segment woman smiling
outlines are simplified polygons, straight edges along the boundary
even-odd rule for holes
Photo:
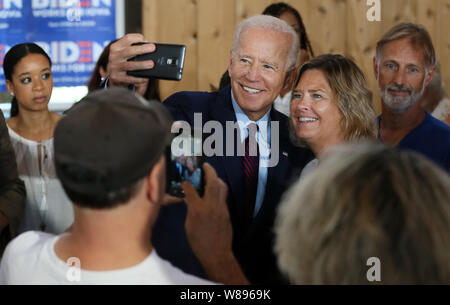
[[[306,166],[302,173],[303,174],[316,166],[321,154],[331,147],[337,144],[365,139],[374,139],[376,135],[376,119],[372,104],[372,95],[366,84],[364,75],[354,62],[340,55],[327,54],[314,58],[301,67],[290,105],[291,118],[290,123],[291,138],[296,144],[309,146],[318,159],[313,160],[310,164]]]

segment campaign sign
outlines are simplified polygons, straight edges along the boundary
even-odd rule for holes
[[[24,21],[29,18],[30,9],[29,5],[29,1],[21,0],[0,0],[0,42],[7,42],[7,35],[14,34],[22,34],[26,28]]]
[[[86,85],[90,78],[97,60],[104,48],[111,40],[104,40],[100,37],[90,34],[86,34],[81,37],[68,39],[62,35],[55,36],[50,39],[47,37],[34,37],[33,41],[43,48],[52,60],[52,68],[53,78],[55,86],[81,86]]]
[[[95,66],[96,62],[104,47],[112,40],[116,38],[116,5],[115,0],[0,0],[0,61],[2,62],[5,54],[14,45],[25,42],[34,42],[41,46],[49,55],[53,64],[54,87],[86,85]],[[1,72],[0,81],[0,91],[6,91],[4,76]]]
[[[115,31],[114,23],[110,21],[115,19],[115,6],[113,0],[31,0],[31,7],[32,19],[31,23],[33,27],[39,30],[63,31],[67,31],[67,29],[84,31],[93,29],[96,31]]]

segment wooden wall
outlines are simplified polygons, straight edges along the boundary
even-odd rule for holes
[[[375,108],[379,112],[380,108],[376,82],[373,75],[372,60],[376,43],[383,33],[398,22],[407,21],[423,24],[430,32],[441,64],[443,76],[447,89],[450,89],[450,0],[381,0],[381,22],[369,22],[365,16],[369,8],[365,0],[284,0],[298,9],[302,16],[315,53],[320,54],[332,52],[342,54],[355,60],[365,73],[369,84],[375,95]],[[229,51],[232,43],[234,28],[243,19],[261,13],[266,6],[277,1],[263,0],[143,0],[143,24],[144,34],[149,41],[180,43],[187,45],[187,55],[183,79],[181,82],[162,82],[161,87],[163,99],[176,91],[185,90],[211,91],[211,86],[218,87],[221,75],[227,68],[229,60]]]

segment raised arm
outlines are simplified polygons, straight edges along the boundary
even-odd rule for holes
[[[205,174],[205,179],[206,183],[204,197],[200,198],[193,186],[187,182],[182,185],[185,195],[185,201],[187,206],[186,231],[189,242],[194,253],[201,263],[210,280],[229,285],[245,285],[249,284],[238,263],[232,251],[232,227],[230,221],[226,200],[227,194],[227,186],[217,175],[214,169],[209,164],[205,163],[203,167]]]

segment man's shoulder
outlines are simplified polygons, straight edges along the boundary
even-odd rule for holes
[[[445,134],[450,134],[450,126],[446,124],[440,120],[427,113],[427,119],[428,123],[438,130],[439,130]]]
[[[215,92],[184,91],[175,93],[166,99],[163,103],[171,112],[175,120],[186,120],[192,123],[194,118],[194,113],[200,113],[204,116],[201,118],[205,121],[212,119],[211,117],[219,117],[224,110],[231,107],[231,89],[228,90],[224,89],[223,90]]]
[[[410,149],[420,153],[432,160],[445,169],[450,173],[450,127],[428,114],[422,124],[412,131],[399,143],[398,148]]]
[[[166,99],[163,103],[167,105],[174,105],[178,104],[187,105],[201,105],[201,104],[205,105],[211,101],[216,100],[220,96],[219,92],[213,92],[191,91],[182,91],[173,94]]]
[[[197,91],[180,91],[171,95],[166,99],[168,100],[181,98],[192,97],[190,98],[201,97],[208,97],[214,94],[216,92]]]
[[[56,237],[55,235],[34,231],[30,231],[20,235],[10,242],[3,255],[1,263],[1,281],[5,281],[12,284],[17,283],[24,283],[30,280],[36,274],[32,274],[36,267],[41,267],[41,258],[46,245]]]
[[[450,127],[441,121],[433,117],[427,113],[426,117],[423,123],[423,130],[426,135],[427,136],[423,136],[423,140],[428,141],[438,142],[440,143],[450,150]]]
[[[11,241],[5,251],[5,256],[9,254],[15,256],[30,253],[30,250],[34,249],[34,248],[43,246],[46,242],[54,238],[56,236],[54,235],[37,231],[29,231],[21,234]]]

